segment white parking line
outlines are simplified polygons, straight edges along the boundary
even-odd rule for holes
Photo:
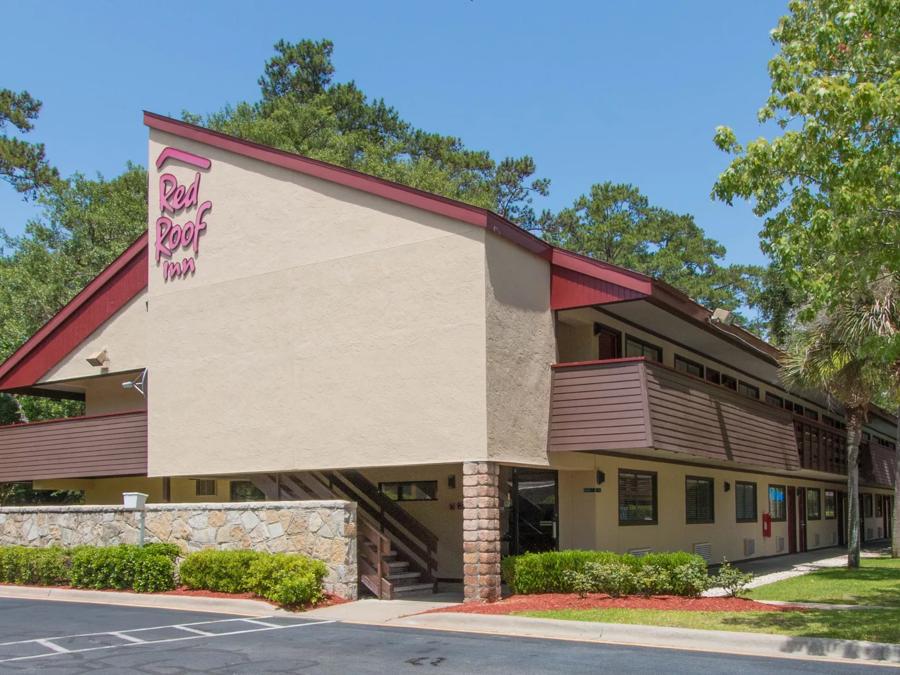
[[[334,620],[303,622],[279,625],[261,621],[239,618],[199,622],[188,624],[176,624],[118,631],[111,631],[15,641],[0,643],[0,647],[27,644],[38,644],[51,651],[41,654],[0,659],[0,663],[12,662],[44,658],[64,654],[74,654],[87,652],[184,641],[208,638],[214,638],[280,630],[336,623]],[[77,649],[67,649],[54,643],[53,640],[110,635],[125,640],[122,644],[96,646]],[[238,621],[261,625],[257,628],[242,629],[220,633],[212,633],[190,627],[204,624],[234,622]],[[163,629],[181,629],[192,634],[183,637],[167,638],[155,640],[144,640],[128,634]]]
[[[58,645],[46,639],[35,639],[34,642],[57,653],[68,653],[71,651]]]
[[[182,625],[173,625],[172,628],[180,630],[189,632],[203,636],[211,636],[216,634]]]

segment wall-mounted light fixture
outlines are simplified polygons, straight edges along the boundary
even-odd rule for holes
[[[109,364],[109,358],[107,349],[105,348],[100,351],[90,356],[86,360],[91,366],[98,367],[107,367]]]
[[[724,483],[724,490],[725,492],[729,492],[731,488],[731,486],[730,482],[726,481]]]
[[[447,483],[447,487],[450,489],[455,489],[456,487],[456,474],[452,474],[448,476]]]
[[[605,481],[605,473],[602,471],[598,470],[596,473],[596,481],[597,485],[602,485]]]
[[[146,367],[141,373],[132,380],[121,383],[122,388],[126,390],[137,390],[142,396],[146,396],[147,372]]]

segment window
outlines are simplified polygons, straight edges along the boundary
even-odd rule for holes
[[[757,484],[753,482],[736,481],[735,486],[736,512],[736,522],[757,522]]]
[[[875,508],[875,517],[882,517],[882,495],[875,495],[875,500],[874,504]]]
[[[609,359],[616,359],[621,357],[621,333],[599,323],[594,323],[594,332],[598,339],[598,359],[602,360]]]
[[[784,402],[781,397],[769,392],[766,392],[765,397],[765,402],[768,404],[778,408],[784,408]]]
[[[216,481],[212,479],[195,480],[195,496],[215,496],[217,492],[216,487]]]
[[[249,480],[239,480],[237,481],[230,481],[229,491],[230,493],[230,501],[235,502],[265,501],[265,494]]]
[[[817,520],[821,519],[821,499],[820,490],[817,488],[807,488],[806,493],[806,512],[807,520]]]
[[[704,367],[700,364],[680,356],[681,355],[675,355],[674,362],[676,370],[681,371],[699,378],[704,378]]]
[[[836,494],[834,490],[824,490],[824,519],[832,519],[836,518]]]
[[[804,408],[801,404],[795,403],[794,404],[794,408],[793,410],[794,414],[802,416],[804,415]]]
[[[870,519],[873,515],[873,498],[872,494],[862,494],[863,504],[863,516]]]
[[[714,480],[710,478],[688,476],[685,483],[686,493],[686,522],[689,524],[714,523]]]
[[[834,419],[828,416],[823,415],[822,417],[822,421],[824,425],[831,427],[836,427],[836,423]]]
[[[650,360],[660,363],[662,362],[662,349],[658,347],[627,335],[626,340],[626,357],[644,357]]]
[[[785,399],[784,402],[784,408],[789,411],[793,412],[794,406],[793,402],[789,400]]]
[[[737,379],[729,375],[723,374],[721,377],[721,385],[732,390],[737,390]]]
[[[817,411],[805,407],[804,412],[804,416],[810,419],[818,421],[819,416]]]
[[[744,396],[758,400],[760,395],[759,388],[743,381],[739,381],[738,386],[738,392]]]
[[[721,373],[714,369],[710,368],[706,368],[706,372],[705,379],[709,382],[719,385],[721,384]]]
[[[437,481],[401,481],[397,482],[379,482],[379,491],[384,495],[393,501],[433,501],[437,499],[436,495],[437,489]]]
[[[657,524],[657,475],[653,472],[644,472],[625,470],[620,470],[618,481],[618,497],[619,525],[632,525]]]
[[[769,485],[768,490],[769,513],[773,521],[786,521],[786,490],[785,486],[779,485]]]

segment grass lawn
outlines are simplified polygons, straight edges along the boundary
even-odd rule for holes
[[[625,609],[592,609],[588,610],[560,610],[524,612],[519,615],[546,618],[626,624],[638,624],[701,629],[782,634],[794,636],[862,640],[891,643],[900,643],[900,609],[827,610],[768,612],[721,612]]]
[[[900,607],[900,559],[880,558],[862,558],[860,569],[834,568],[821,570],[752,589],[748,594],[751,599],[867,605],[887,607]]]

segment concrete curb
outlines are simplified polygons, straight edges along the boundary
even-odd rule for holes
[[[283,611],[263,601],[244,599],[234,599],[155,594],[144,594],[110,591],[96,591],[90,590],[0,585],[0,598],[40,600],[139,607],[226,614],[251,617],[272,616]]]
[[[782,658],[818,659],[845,662],[867,662],[881,665],[900,664],[900,645],[824,638],[809,638],[763,634],[588,622],[465,613],[442,613],[418,614],[391,621],[387,625],[429,629],[493,634],[524,637],[612,643],[627,645]]]

